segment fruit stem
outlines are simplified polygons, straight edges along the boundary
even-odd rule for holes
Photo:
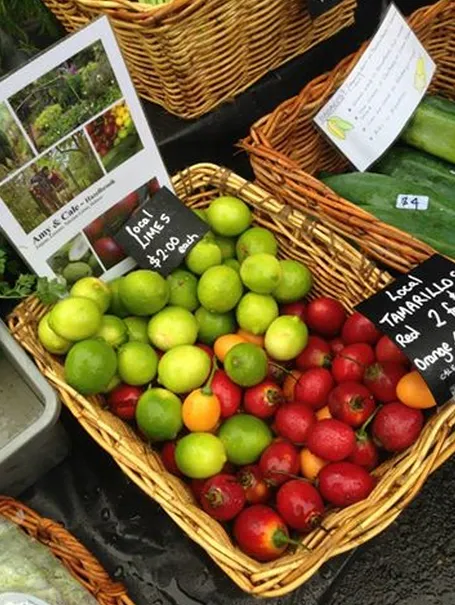
[[[201,392],[205,395],[209,396],[213,395],[213,390],[212,392],[211,386],[214,376],[215,373],[218,368],[217,363],[215,357],[213,357],[212,362],[212,366],[208,379],[206,383],[201,390]]]
[[[271,365],[279,369],[285,373],[287,375],[292,376],[295,381],[297,381],[297,380],[290,370],[286,369],[285,367],[280,365],[273,361],[269,360],[270,365]]]
[[[280,548],[287,544],[291,544],[296,546],[301,547],[307,550],[311,550],[299,541],[291,538],[281,529],[277,529],[274,533],[272,538],[273,544],[276,548]]]
[[[357,432],[358,437],[367,437],[366,430],[368,426],[372,421],[382,406],[378,405],[374,411],[367,419]]]

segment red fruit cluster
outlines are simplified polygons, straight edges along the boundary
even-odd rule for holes
[[[109,110],[102,116],[101,116],[91,123],[87,125],[86,129],[98,154],[103,158],[113,146],[117,136],[119,128],[116,123],[116,117],[113,111]]]
[[[242,467],[225,466],[221,473],[204,481],[192,480],[190,485],[196,499],[208,514],[221,522],[231,522],[235,542],[248,555],[260,561],[268,561],[279,557],[293,541],[291,532],[303,533],[311,531],[322,519],[327,507],[347,507],[368,497],[375,487],[374,468],[390,453],[401,452],[417,440],[424,424],[422,410],[409,408],[397,400],[396,387],[402,376],[409,371],[409,364],[402,352],[367,319],[357,312],[348,317],[340,302],[324,297],[305,303],[282,306],[282,313],[296,314],[305,319],[310,332],[307,346],[286,369],[271,360],[269,377],[258,385],[243,390],[232,382],[222,369],[215,372],[211,388],[220,400],[222,419],[243,411],[269,422],[275,438],[255,463]],[[163,462],[170,473],[179,474],[174,458],[175,445],[167,442],[162,449]],[[204,346],[210,357],[214,353]]]

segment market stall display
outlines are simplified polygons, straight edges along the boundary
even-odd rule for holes
[[[244,591],[267,597],[283,595],[305,582],[326,560],[367,540],[389,525],[415,496],[428,475],[451,455],[455,448],[452,436],[453,408],[447,404],[425,418],[417,407],[426,388],[403,364],[398,351],[367,321],[352,312],[353,306],[392,281],[390,277],[324,225],[300,211],[278,202],[263,190],[228,171],[212,165],[198,165],[174,178],[177,196],[197,211],[209,208],[207,218],[218,238],[200,240],[198,254],[188,255],[186,273],[175,280],[189,286],[183,292],[171,287],[157,273],[133,271],[112,292],[100,286],[90,290],[92,301],[80,297],[89,284],[81,280],[71,297],[57,304],[51,312],[35,299],[19,306],[9,320],[14,335],[33,356],[44,375],[56,386],[65,404],[97,442],[109,452],[127,475],[156,500]],[[267,389],[256,388],[266,378],[268,362],[262,345],[278,366],[297,357],[297,368],[282,389],[308,407],[306,418],[289,421],[297,413],[283,405],[272,429],[289,440],[272,443],[272,432],[266,420],[276,413]],[[242,281],[253,291],[242,298],[250,305],[254,296],[267,299],[272,319],[264,326],[253,325],[245,307],[235,315],[242,332],[233,334],[234,324],[213,326],[203,315],[230,313],[242,296]],[[210,357],[203,348],[212,343],[219,363],[224,363],[220,389],[231,392],[230,412],[219,408],[217,415],[196,413],[216,394],[215,377],[200,390],[210,374]],[[354,429],[363,426],[370,420],[374,434],[388,452],[402,452],[377,466],[367,453],[354,453]],[[329,507],[322,526],[311,530],[312,523],[294,519],[287,507],[292,498],[308,498],[313,502],[314,521],[323,514],[321,495]],[[255,546],[248,538],[253,513],[257,521],[276,531],[274,544],[264,554],[264,543]],[[61,354],[71,347],[65,361],[48,353],[50,336],[38,338],[37,325],[46,326],[60,335]],[[252,503],[267,499],[261,491],[276,490],[284,475],[288,480],[277,491],[277,512],[267,505],[255,504],[243,509],[245,497]],[[232,415],[240,389],[244,388],[243,414],[235,414],[223,422],[217,436],[212,434],[221,413]],[[204,282],[216,283],[220,272],[229,277],[229,292],[219,299]],[[286,554],[288,526],[304,533],[294,554]],[[239,451],[235,445],[238,433],[254,432],[252,451]],[[227,457],[231,464],[242,467],[259,461],[259,469],[239,468],[243,481],[232,480],[232,466],[219,476]],[[64,319],[67,309],[80,303],[78,334]],[[192,273],[202,274],[195,292],[202,306],[194,317],[187,307],[200,304],[191,298]],[[155,315],[150,322],[138,318],[128,326],[132,338],[123,333],[120,318],[130,313],[144,317]],[[312,485],[291,475],[314,478],[319,459],[329,464],[321,464],[319,493]],[[195,469],[189,455],[202,446],[207,467]],[[339,339],[331,344],[336,355],[330,372],[322,366],[333,351],[324,349],[325,338]],[[357,483],[357,494],[333,483],[340,475]],[[228,488],[232,509],[211,506]],[[234,541],[217,520],[234,519]],[[297,427],[302,432],[315,413],[320,414],[309,435],[295,434]],[[349,401],[361,397],[367,400],[364,410],[350,410]],[[390,418],[408,428],[407,434],[390,432]],[[287,287],[276,286],[275,271],[287,273]],[[265,474],[268,480],[255,490],[253,471]],[[352,392],[345,392],[350,381],[359,383],[365,364],[372,367]],[[162,386],[142,392],[142,387],[153,380],[157,372]],[[208,328],[200,347],[194,346],[201,324]],[[339,332],[349,350],[348,360],[340,353]],[[154,285],[138,300],[142,279]],[[116,367],[125,385],[112,389]],[[225,217],[226,204],[235,207],[235,221]],[[265,272],[258,280],[255,264],[259,256]],[[176,444],[171,444],[185,423],[187,434]],[[197,485],[202,491],[203,511],[194,496]],[[374,399],[385,403],[373,420]],[[192,479],[192,488],[166,468]],[[304,308],[296,304],[311,290],[310,301]],[[162,452],[146,443],[168,441]],[[91,359],[90,369],[79,371],[87,353]],[[286,308],[278,318],[273,296]],[[318,409],[330,390],[329,410]],[[114,294],[115,311],[103,317]],[[133,425],[120,419],[137,419],[142,438]],[[299,452],[295,446],[306,440],[308,453]],[[166,407],[166,425],[161,414],[152,419],[153,413]],[[101,327],[102,340],[89,339]],[[312,344],[309,349],[305,324],[310,328]],[[175,363],[185,366],[185,374],[175,370]],[[90,395],[110,390],[108,398]],[[168,327],[178,324],[186,328],[176,332]],[[147,363],[131,363],[131,356],[138,361],[140,355]],[[240,236],[235,247],[228,238]],[[172,294],[174,306],[164,307]],[[264,313],[255,316],[263,323],[266,319]],[[63,340],[80,340],[73,346]],[[328,433],[332,446],[326,450]],[[209,478],[203,485],[193,481]],[[427,397],[428,408],[436,403]],[[113,347],[119,346],[118,360]]]
[[[0,497],[0,539],[2,555],[0,557],[0,586],[13,603],[22,602],[12,598],[18,596],[40,599],[50,605],[84,603],[98,603],[102,605],[133,605],[121,584],[112,582],[107,574],[94,557],[66,530],[59,524],[49,519],[43,518],[30,508],[11,498]]]
[[[170,112],[185,118],[198,117],[243,91],[268,72],[326,39],[353,23],[357,0],[343,0],[328,11],[312,19],[305,4],[298,0],[254,2],[211,0],[207,1],[175,0],[157,6],[129,0],[64,0],[44,0],[46,4],[68,31],[74,31],[102,14],[107,14],[116,33],[138,93],[145,98],[164,107]]]
[[[340,191],[341,197],[318,179],[318,175],[346,171],[348,167],[347,161],[331,144],[313,123],[313,118],[330,99],[358,63],[367,47],[366,42],[358,52],[347,57],[332,71],[313,80],[295,97],[278,106],[275,111],[252,126],[249,137],[241,143],[249,154],[257,181],[279,199],[297,207],[301,207],[323,219],[334,229],[354,241],[375,258],[400,271],[406,271],[432,254],[438,247],[432,240],[432,234],[425,230],[426,237],[418,238],[424,234],[421,230],[406,232],[401,224],[387,224],[386,215],[373,217],[371,205],[359,206],[347,201],[347,190]],[[451,0],[441,0],[433,5],[418,10],[407,20],[438,68],[429,88],[429,94],[453,100],[453,67],[451,59],[454,47],[453,24],[455,16],[455,3]],[[446,236],[446,244],[442,252],[452,255]],[[451,221],[443,218],[447,226]],[[377,190],[375,183],[370,191]],[[428,124],[428,110],[425,117]],[[379,179],[385,183],[388,179]]]

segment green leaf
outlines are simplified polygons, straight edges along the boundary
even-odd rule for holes
[[[46,305],[52,304],[56,302],[67,294],[67,286],[63,283],[57,279],[50,280],[44,277],[40,277],[37,282],[36,293],[37,297]]]
[[[0,282],[0,298],[24,298],[32,293],[37,278],[33,275],[27,274],[21,274],[12,287],[6,281]]]

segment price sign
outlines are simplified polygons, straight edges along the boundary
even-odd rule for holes
[[[396,204],[396,208],[400,209],[411,210],[427,210],[429,206],[429,196],[401,194],[397,196]]]
[[[455,263],[441,256],[436,254],[405,275],[399,278],[380,292],[357,306],[357,310],[371,320],[401,348],[426,381],[438,404],[444,403],[452,397],[452,389],[455,385]]]
[[[154,270],[165,276],[178,266],[194,245],[208,232],[209,226],[181,202],[171,191],[163,187],[132,216],[114,237],[120,244],[142,268]]]
[[[315,18],[326,12],[342,2],[344,0],[307,0],[307,4],[309,13],[311,17]]]

